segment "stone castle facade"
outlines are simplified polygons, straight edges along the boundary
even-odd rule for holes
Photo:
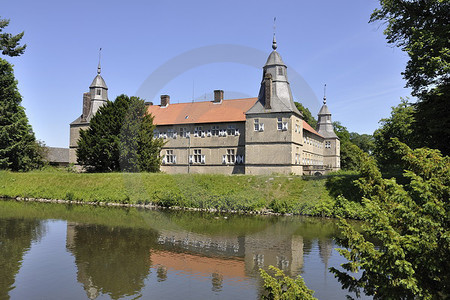
[[[160,105],[148,105],[147,111],[154,116],[155,138],[162,138],[166,142],[161,151],[162,162],[161,171],[168,173],[210,173],[233,174],[267,174],[278,173],[283,174],[316,175],[340,169],[340,142],[333,129],[330,112],[326,104],[326,98],[318,116],[318,125],[316,130],[303,120],[303,115],[295,106],[287,76],[287,67],[276,50],[277,46],[274,38],[271,52],[263,69],[263,77],[258,97],[253,98],[225,100],[223,91],[219,90],[214,91],[214,101],[171,104],[169,95],[162,95]],[[83,114],[70,124],[70,163],[76,163],[76,150],[80,128],[88,128],[90,120],[100,106],[107,102],[107,87],[100,73],[101,69],[99,64],[98,73],[90,87],[90,92],[83,95]]]

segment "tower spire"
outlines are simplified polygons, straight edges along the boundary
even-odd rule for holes
[[[99,59],[97,73],[100,74],[101,72],[101,63],[100,65],[101,57],[101,52],[102,48],[100,48],[99,51]]]
[[[326,105],[326,84],[324,84],[324,91],[323,104]]]
[[[273,50],[276,50],[277,49],[276,36],[275,37],[276,29],[276,17],[274,17],[273,33],[273,41],[272,46]]]

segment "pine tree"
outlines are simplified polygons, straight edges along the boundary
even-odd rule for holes
[[[21,104],[22,99],[17,87],[17,83],[14,77],[12,66],[7,61],[0,58],[0,169],[9,169],[15,171],[25,171],[42,166],[43,163],[40,150],[31,127],[26,116],[25,111]]]
[[[88,130],[80,130],[80,137],[77,151],[78,163],[86,168],[86,170],[94,172],[102,172],[121,171],[134,172],[145,171],[154,172],[159,171],[160,161],[159,155],[162,143],[159,139],[153,139],[153,131],[154,127],[152,117],[146,114],[144,101],[136,97],[129,97],[125,95],[119,95],[114,102],[109,102],[100,108],[92,119]]]

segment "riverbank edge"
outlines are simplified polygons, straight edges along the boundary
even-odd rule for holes
[[[239,210],[221,210],[213,208],[201,208],[187,207],[171,206],[169,207],[157,205],[152,203],[148,204],[117,203],[115,202],[93,202],[70,200],[56,199],[52,199],[20,197],[12,197],[4,196],[0,195],[0,200],[6,201],[9,200],[13,200],[21,202],[31,202],[48,203],[78,205],[86,205],[102,207],[115,207],[136,208],[152,210],[164,210],[166,209],[173,210],[196,211],[214,213],[228,213],[232,214],[253,215],[262,215],[285,216],[291,216],[296,215],[317,217],[317,216],[308,214],[288,213],[278,213],[268,209],[258,211],[256,210],[251,211]],[[331,217],[325,216],[325,218],[334,218],[336,217]]]

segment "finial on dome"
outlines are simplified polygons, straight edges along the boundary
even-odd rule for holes
[[[276,38],[275,34],[276,30],[276,17],[274,17],[273,34],[273,41],[272,46],[273,50],[276,50],[277,48]]]
[[[100,74],[101,72],[101,63],[100,65],[101,57],[101,52],[102,48],[100,48],[99,51],[99,59],[97,73]]]
[[[323,104],[326,105],[326,84],[324,84],[324,91]]]

